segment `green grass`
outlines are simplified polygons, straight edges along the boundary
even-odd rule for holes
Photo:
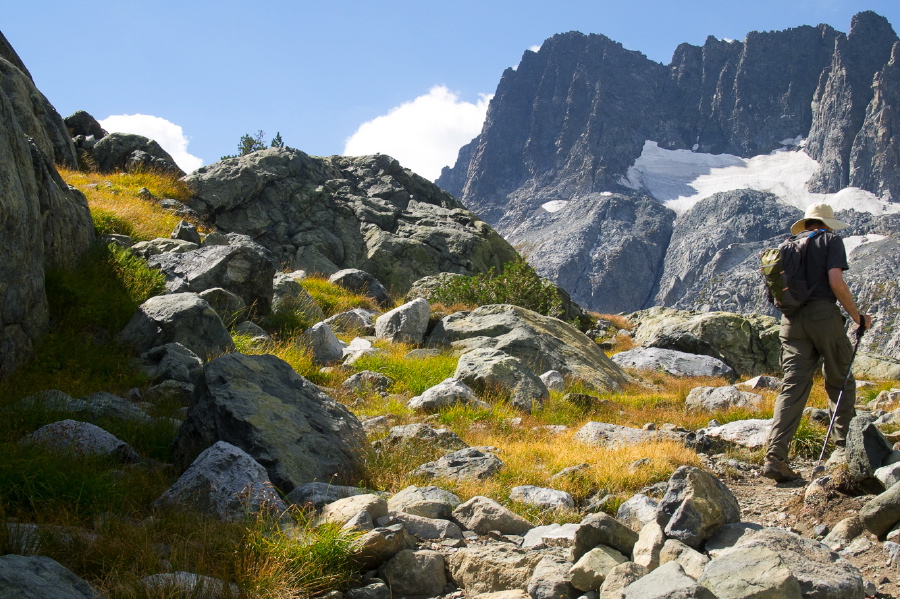
[[[336,284],[330,282],[324,278],[312,276],[302,280],[301,284],[316,301],[325,314],[326,318],[356,308],[363,308],[371,310],[379,310],[377,304],[372,298],[352,292]]]
[[[362,357],[353,364],[358,371],[369,370],[381,373],[395,380],[388,392],[409,394],[411,396],[418,395],[453,375],[459,358],[446,353],[435,356],[406,360],[405,355],[415,347],[402,343],[391,344],[377,343],[375,347],[380,347],[384,352]]]

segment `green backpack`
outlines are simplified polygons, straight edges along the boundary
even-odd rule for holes
[[[768,301],[787,316],[794,314],[799,308],[807,303],[812,289],[807,287],[805,254],[810,241],[825,230],[820,229],[812,232],[804,232],[788,238],[777,247],[764,250],[761,254],[761,269]]]

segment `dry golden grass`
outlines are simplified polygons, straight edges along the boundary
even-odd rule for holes
[[[617,329],[632,330],[635,325],[625,316],[616,314],[596,313],[590,313],[596,318],[605,320],[613,324]]]
[[[182,201],[191,198],[191,192],[186,184],[173,175],[149,172],[104,174],[72,170],[60,167],[59,173],[67,183],[79,189],[85,194],[95,222],[113,222],[112,226],[130,229],[126,234],[130,234],[136,241],[153,239],[159,237],[167,237],[182,218],[162,208],[152,200],[140,198],[138,191],[143,187],[147,188],[156,199],[170,198]]]

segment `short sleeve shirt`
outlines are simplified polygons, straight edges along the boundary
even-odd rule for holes
[[[831,288],[828,278],[828,271],[834,268],[845,270],[849,268],[844,245],[842,239],[832,232],[824,230],[811,240],[806,254],[807,270],[806,280],[808,288],[811,289],[810,300],[818,300],[825,299],[831,301],[836,301],[836,297]]]

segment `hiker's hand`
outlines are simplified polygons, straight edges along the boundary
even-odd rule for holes
[[[859,314],[859,320],[855,323],[864,330],[870,330],[872,323],[872,316],[868,314]]]

